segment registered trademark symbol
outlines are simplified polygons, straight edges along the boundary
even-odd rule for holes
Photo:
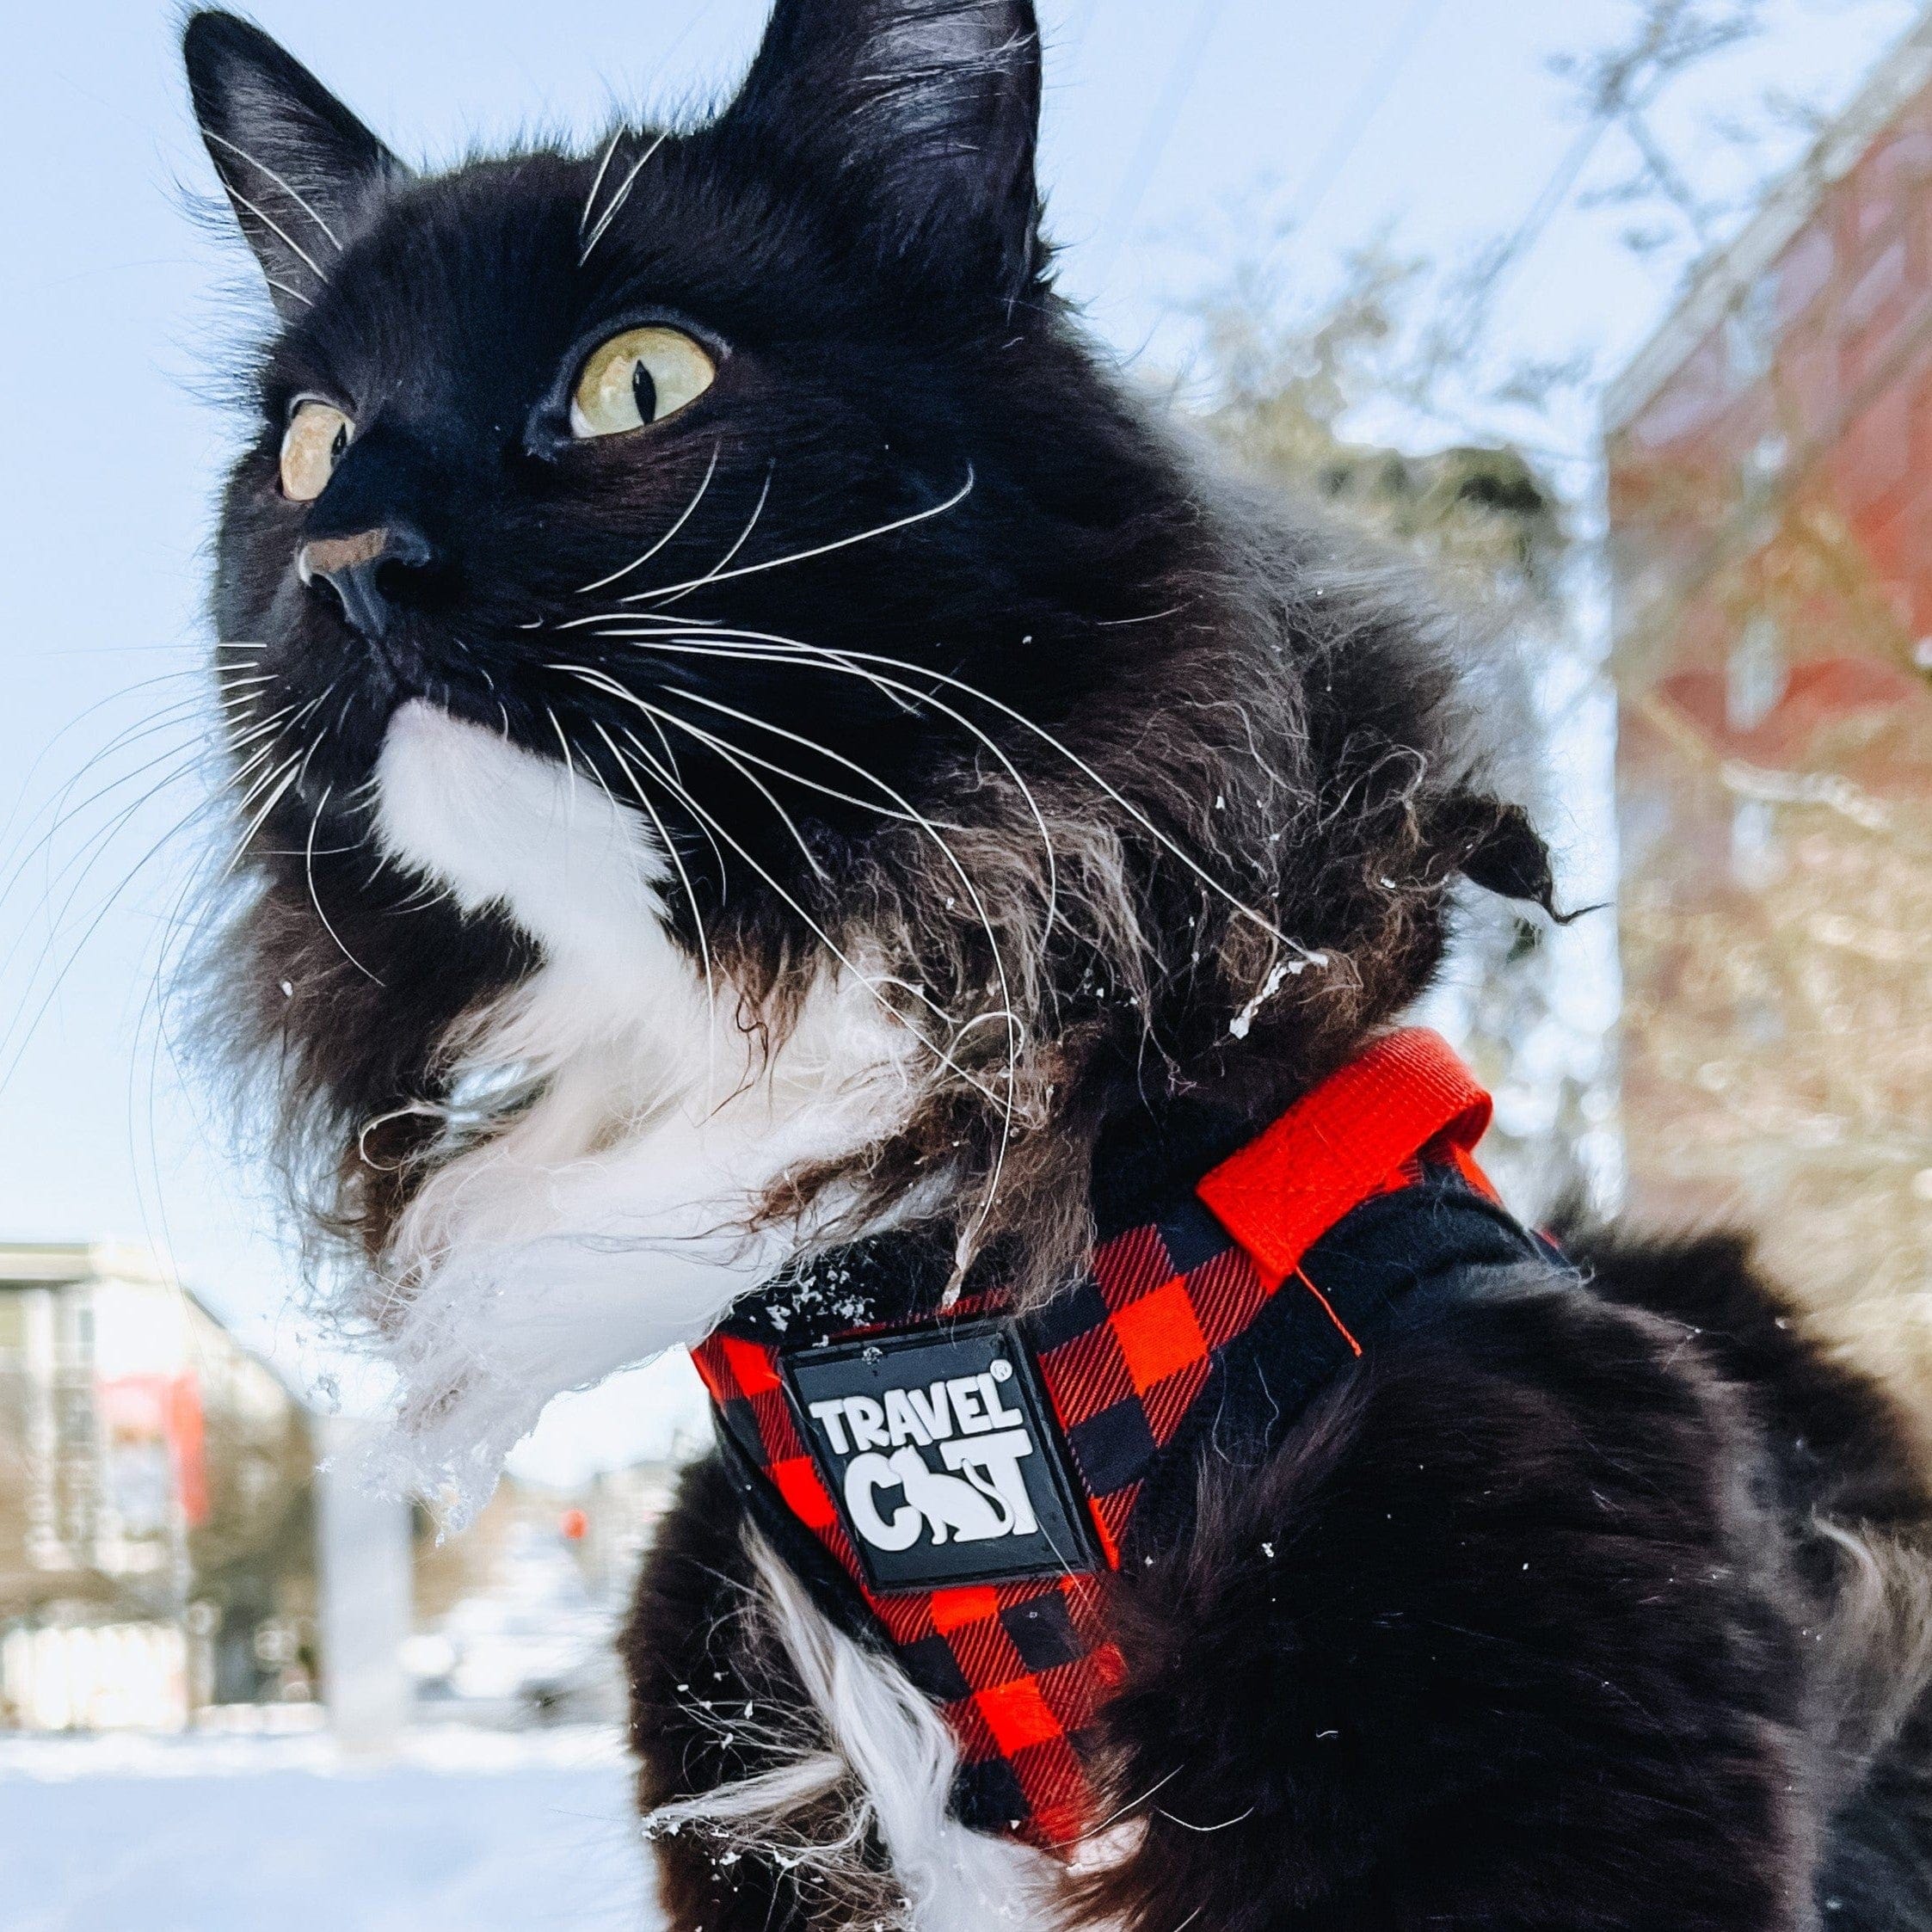
[[[1013,1371],[1011,1363],[1003,1358],[997,1358],[991,1364],[990,1373],[995,1381],[1003,1382],[1012,1378]]]

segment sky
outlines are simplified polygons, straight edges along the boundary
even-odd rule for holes
[[[264,316],[244,257],[191,213],[213,182],[188,117],[175,50],[177,11],[151,0],[65,0],[15,25],[0,88],[0,1240],[119,1238],[157,1247],[252,1343],[294,1364],[302,1347],[267,1189],[226,1131],[220,1102],[174,1047],[183,1001],[157,975],[193,924],[193,864],[217,848],[194,760],[207,747],[202,609],[212,500],[237,430],[223,402],[226,368]],[[1042,169],[1065,288],[1123,362],[1150,377],[1185,366],[1187,303],[1258,250],[1289,299],[1318,299],[1344,253],[1374,237],[1448,261],[1529,213],[1578,136],[1573,93],[1550,61],[1603,46],[1627,28],[1627,0],[1044,0],[1049,85]],[[754,47],[765,0],[264,0],[253,13],[410,160],[436,163],[536,131],[565,131],[587,145],[614,106],[688,108],[726,91]],[[1690,250],[1677,246],[1640,260],[1619,239],[1624,219],[1597,194],[1628,163],[1608,139],[1498,296],[1497,354],[1559,358],[1585,349],[1605,375],[1628,358],[1667,310]],[[1740,173],[1714,127],[1774,88],[1833,106],[1917,15],[1916,0],[1763,0],[1767,32],[1658,115],[1662,129],[1710,180]],[[658,1380],[569,1406],[538,1446],[554,1468],[618,1454],[687,1414],[688,1385]],[[1546,429],[1585,489],[1593,428],[1586,401]],[[1269,239],[1284,210],[1300,218],[1285,241]]]

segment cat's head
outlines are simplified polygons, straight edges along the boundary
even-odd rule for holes
[[[569,1117],[529,1159],[600,1160],[701,1077],[679,1029],[756,1047],[733,1080],[754,1080],[830,988],[882,1018],[903,1050],[871,1050],[898,1097],[850,1147],[801,1143],[766,1209],[833,1196],[856,1215],[909,1194],[983,1238],[1024,1227],[1054,1266],[1084,1226],[1085,1161],[1111,1117],[1204,1089],[1285,1099],[1415,995],[1436,963],[1454,875],[1547,898],[1541,846],[1480,784],[1444,637],[1336,544],[1213,488],[1086,344],[1050,287],[1034,166],[1042,62],[1031,0],[782,0],[742,91],[711,120],[684,127],[621,126],[582,154],[544,148],[418,175],[273,42],[228,14],[197,14],[185,42],[194,106],[221,183],[266,277],[279,325],[261,354],[251,440],[226,489],[214,605],[247,905],[227,944],[225,1024],[271,1074],[320,1209],[379,1256],[420,1193],[570,1086]],[[540,1024],[526,995],[547,974],[570,990]]]

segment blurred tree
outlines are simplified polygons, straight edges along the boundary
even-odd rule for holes
[[[1491,695],[1504,722],[1498,739],[1514,751],[1501,782],[1536,805],[1550,788],[1538,693],[1548,661],[1570,652],[1565,581],[1572,548],[1565,507],[1527,455],[1506,441],[1460,444],[1420,455],[1351,438],[1348,426],[1369,403],[1413,381],[1412,302],[1425,281],[1422,267],[1374,248],[1349,258],[1339,292],[1312,315],[1295,315],[1256,268],[1245,268],[1201,305],[1199,379],[1206,429],[1249,472],[1307,498],[1423,565],[1435,588],[1456,601],[1486,663]],[[1602,1051],[1564,1052],[1557,957],[1546,942],[1546,922],[1472,891],[1461,906],[1449,1020],[1466,1053],[1503,1102],[1486,1158],[1524,1211],[1541,1213],[1563,1195],[1590,1190],[1589,1145],[1607,1110]]]
[[[1572,91],[1579,126],[1519,222],[1480,241],[1455,264],[1401,257],[1383,243],[1348,256],[1325,300],[1292,301],[1271,265],[1291,228],[1271,237],[1200,305],[1196,390],[1206,428],[1252,471],[1295,489],[1421,560],[1490,636],[1505,717],[1513,710],[1523,757],[1509,778],[1560,832],[1610,813],[1606,748],[1614,729],[1605,673],[1609,641],[1586,617],[1609,578],[1597,457],[1563,427],[1596,421],[1609,386],[1597,344],[1541,364],[1499,354],[1495,323],[1517,272],[1566,207],[1610,211],[1634,255],[1690,284],[1707,253],[1752,218],[1799,138],[1815,136],[1824,117],[1787,91],[1763,92],[1716,120],[1688,108],[1768,25],[1767,0],[1628,0],[1621,31],[1605,46],[1551,63]],[[1500,1103],[1490,1155],[1520,1205],[1535,1213],[1581,1179],[1605,1206],[1620,1195],[1623,1164],[1615,1147],[1615,964],[1603,920],[1595,949],[1494,905],[1470,905],[1448,990],[1451,1020]],[[1830,581],[1842,606],[1863,611],[1895,662],[1925,650],[1839,520],[1769,476],[1751,483],[1750,460],[1721,473],[1677,472],[1674,501],[1656,503],[1656,526],[1679,544],[1723,522],[1740,474],[1757,494],[1750,517],[1789,525],[1786,571]],[[1678,732],[1681,750],[1715,784],[1752,791],[1756,812],[1834,808],[1805,786],[1837,784],[1843,772],[1759,773]],[[1859,920],[1897,870],[1880,864],[1876,877],[1827,864],[1813,889],[1860,896]],[[1705,957],[1744,972],[1754,951],[1735,934],[1704,936]],[[1368,421],[1400,434],[1406,448],[1362,436]],[[1762,465],[1787,428],[1746,452]],[[1842,1081],[1856,1080],[1841,1046],[1836,1062]],[[1780,1049],[1760,1040],[1759,1057],[1775,1064]],[[1867,0],[1823,0],[1850,12]],[[1831,995],[1835,1024],[1850,1007]]]

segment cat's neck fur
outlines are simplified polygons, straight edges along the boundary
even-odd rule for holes
[[[528,1096],[514,1118],[440,1165],[412,1200],[389,1251],[397,1284],[392,1353],[425,1403],[412,1418],[413,1459],[424,1473],[475,1465],[480,1481],[553,1395],[707,1334],[734,1301],[809,1244],[831,1204],[789,1219],[768,1211],[772,1190],[799,1165],[849,1157],[896,1131],[910,1103],[910,1039],[858,973],[828,969],[776,1036],[752,1024],[739,994],[669,938],[661,895],[672,868],[644,823],[581,775],[422,705],[410,705],[394,722],[378,770],[378,824],[385,853],[472,910],[501,908],[540,945],[545,963],[533,976],[452,1040],[458,1091],[509,1087]]]

